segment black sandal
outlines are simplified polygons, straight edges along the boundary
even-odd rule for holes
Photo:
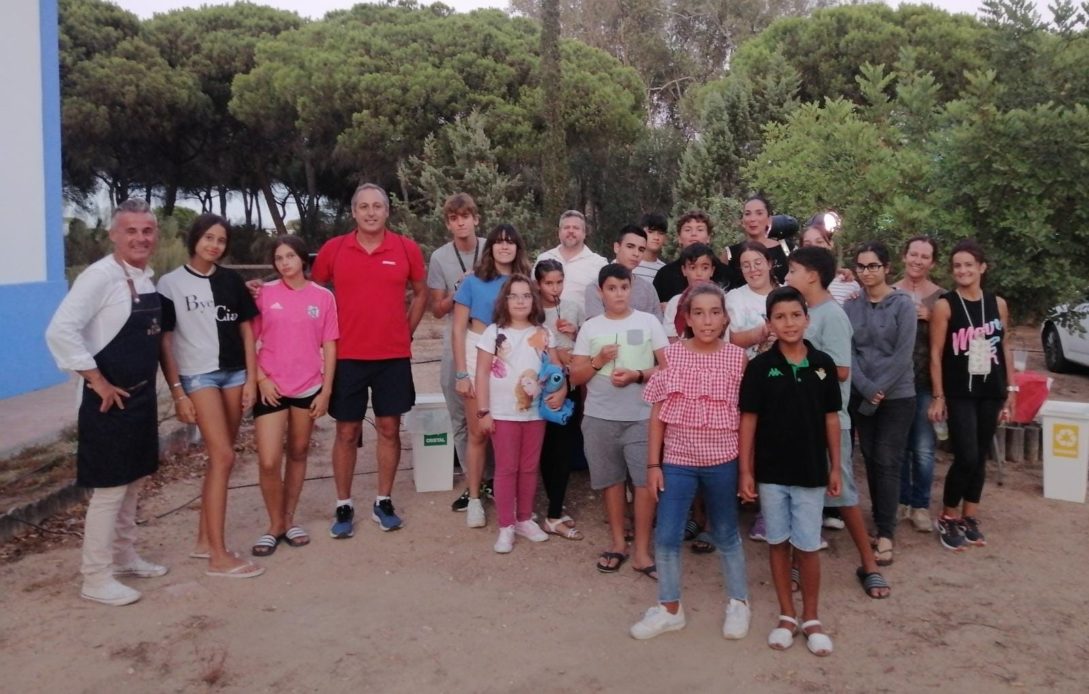
[[[710,536],[707,532],[700,532],[695,537],[690,547],[692,552],[696,554],[707,554],[715,552],[716,548]]]

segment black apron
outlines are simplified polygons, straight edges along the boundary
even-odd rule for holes
[[[156,381],[161,339],[161,306],[158,293],[153,292],[136,296],[133,290],[131,315],[118,334],[94,357],[97,367],[109,382],[129,393],[122,410],[115,406],[105,413],[99,411],[102,401],[96,392],[85,385],[78,416],[77,484],[86,487],[113,487],[128,484],[157,471],[159,462]]]

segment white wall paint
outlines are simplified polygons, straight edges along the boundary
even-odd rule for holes
[[[0,94],[3,100],[0,110],[0,235],[3,250],[0,259],[0,285],[43,281],[47,279],[46,268],[44,168],[43,153],[41,56],[38,0],[4,0],[4,19],[0,24]]]

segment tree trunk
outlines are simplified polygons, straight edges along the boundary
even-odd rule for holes
[[[262,171],[259,175],[260,188],[264,197],[275,226],[278,235],[286,234],[287,230],[279,210],[278,203],[273,193],[271,183]]]
[[[245,224],[248,226],[252,226],[253,216],[253,198],[245,188],[240,189],[243,204]]]
[[[173,215],[176,204],[178,188],[178,185],[172,183],[166,186],[164,195],[163,216],[168,217]]]
[[[563,125],[562,78],[559,43],[560,35],[560,15],[559,0],[541,0],[542,24],[540,82],[542,86],[545,128],[542,164],[543,205],[546,224],[554,224],[567,206],[568,168],[565,134]]]
[[[219,215],[224,218],[227,218],[227,188],[223,186],[218,186],[218,194],[220,210]]]

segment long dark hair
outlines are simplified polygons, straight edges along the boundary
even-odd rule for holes
[[[545,322],[545,313],[537,285],[526,274],[512,273],[503,284],[497,297],[493,313],[493,322],[500,327],[509,327],[511,318],[507,296],[511,290],[513,284],[520,282],[526,284],[532,297],[532,305],[528,319],[531,324],[539,326]]]
[[[517,249],[515,257],[512,263],[511,274],[529,275],[531,269],[524,241],[513,225],[503,223],[496,226],[487,235],[481,259],[475,271],[475,275],[481,280],[490,281],[500,276],[493,255],[492,248],[498,240],[508,240],[514,243]]]
[[[223,254],[224,258],[230,251],[232,229],[229,221],[220,215],[209,213],[205,213],[196,217],[188,230],[186,238],[186,247],[190,256],[194,256],[196,252],[196,245],[208,229],[218,224],[224,227],[226,238],[226,245]]]
[[[284,234],[277,237],[271,247],[269,254],[269,260],[275,270],[275,256],[277,249],[281,246],[286,246],[292,249],[301,260],[304,274],[310,265],[309,256],[305,243],[302,239],[295,235],[289,234]]]

